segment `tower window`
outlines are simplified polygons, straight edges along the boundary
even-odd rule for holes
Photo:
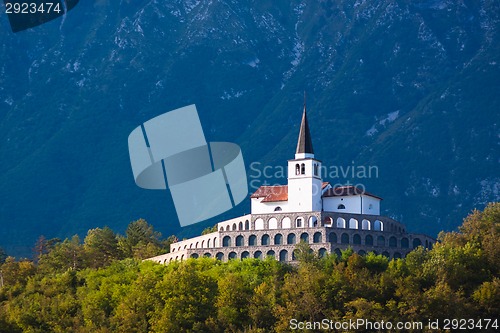
[[[318,164],[314,164],[314,175],[317,176],[318,176]]]
[[[301,165],[301,174],[305,174],[305,165],[303,162]]]
[[[298,175],[300,174],[300,168],[299,164],[296,164],[295,169],[295,174]]]
[[[341,204],[339,204],[337,208],[338,209],[345,209],[345,205]]]

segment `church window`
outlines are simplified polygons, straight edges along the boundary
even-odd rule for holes
[[[298,175],[300,174],[300,165],[298,164],[296,164],[295,169],[295,174]]]
[[[270,245],[270,239],[269,235],[265,234],[264,234],[261,239],[261,245]]]
[[[288,260],[288,251],[286,250],[281,250],[279,254],[279,259],[282,263],[283,262]]]
[[[341,204],[339,204],[337,208],[338,209],[345,209],[345,205]]]
[[[355,234],[354,236],[353,234],[353,244],[357,244],[357,245],[361,244],[361,238],[359,234]]]
[[[241,235],[240,235],[236,237],[236,246],[244,246],[243,242],[244,240],[243,236]]]
[[[255,235],[251,235],[249,238],[249,246],[253,246],[257,245],[256,242],[257,237]]]
[[[305,165],[303,162],[301,165],[301,174],[305,174]]]
[[[300,239],[302,242],[309,243],[309,234],[307,233],[302,233],[300,237]]]
[[[300,217],[296,219],[296,227],[298,228],[302,227],[302,217],[301,219]]]
[[[274,239],[274,243],[275,245],[279,245],[283,244],[283,236],[279,233],[275,235]]]
[[[344,232],[341,236],[341,243],[344,244],[349,244],[349,235],[345,233]]]
[[[321,243],[322,236],[321,232],[316,232],[313,236],[313,243]]]
[[[317,176],[318,176],[318,164],[314,164],[314,175]]]
[[[383,236],[378,236],[377,239],[377,246],[384,247],[385,245],[385,237]]]
[[[231,238],[229,236],[225,236],[223,239],[223,247],[230,247],[231,245]]]

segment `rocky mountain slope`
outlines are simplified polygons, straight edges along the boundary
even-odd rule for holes
[[[208,141],[228,141],[241,144],[253,191],[258,184],[287,182],[276,173],[271,179],[257,178],[259,168],[284,166],[286,159],[292,158],[301,115],[303,91],[307,92],[310,125],[317,157],[325,164],[339,167],[376,167],[377,174],[365,179],[358,174],[330,175],[331,183],[358,183],[384,198],[383,213],[406,223],[409,229],[436,235],[438,231],[454,229],[471,208],[482,208],[487,201],[499,201],[499,176],[500,8],[499,1],[360,1],[214,1],[83,1],[64,17],[31,30],[13,34],[4,15],[0,17],[0,242],[12,254],[28,255],[37,236],[66,237],[104,224],[121,231],[132,220],[143,217],[164,233],[193,234],[217,219],[180,231],[169,192],[148,191],[135,187],[128,158],[127,135],[140,123],[166,111],[193,103],[197,105]],[[235,216],[249,211],[248,200],[220,218]]]

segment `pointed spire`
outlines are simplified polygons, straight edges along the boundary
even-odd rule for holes
[[[302,120],[300,128],[299,136],[297,145],[296,154],[314,154],[311,137],[309,128],[308,123],[306,109],[306,96],[304,91],[304,106]]]

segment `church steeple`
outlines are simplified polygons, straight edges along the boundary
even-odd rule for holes
[[[296,151],[296,158],[314,157],[314,153],[312,143],[311,136],[308,124],[306,107],[305,98],[304,101],[304,106],[302,120],[298,140]]]

